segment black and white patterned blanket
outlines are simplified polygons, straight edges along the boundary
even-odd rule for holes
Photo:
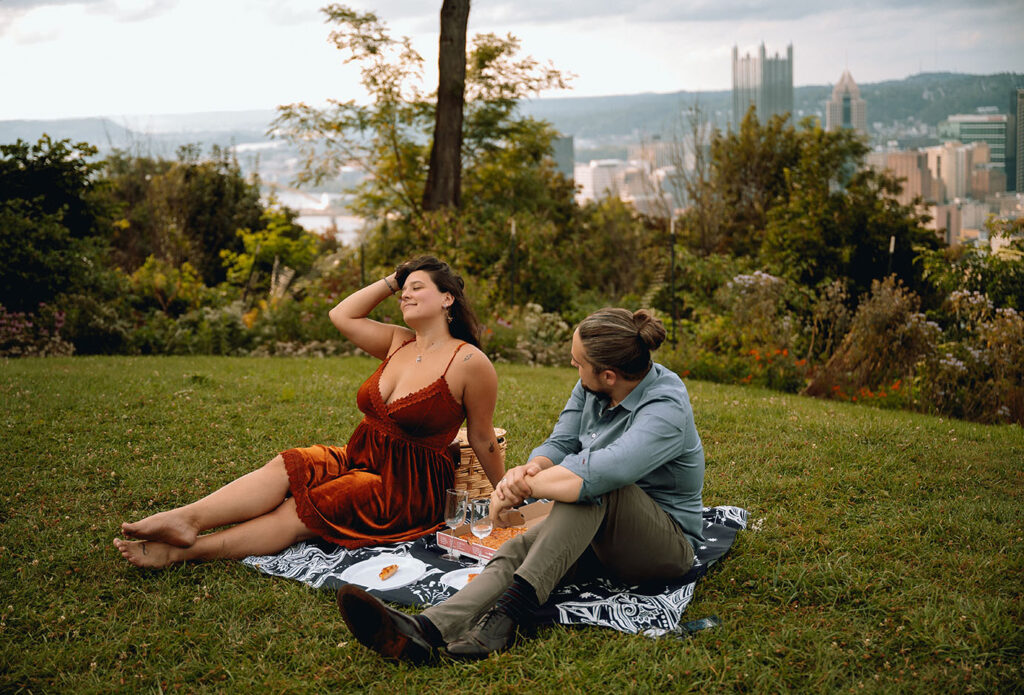
[[[698,548],[694,567],[678,581],[656,589],[622,585],[605,579],[589,580],[584,583],[563,585],[555,590],[539,617],[542,622],[554,622],[570,625],[594,625],[608,627],[627,633],[642,633],[654,637],[677,633],[682,615],[693,597],[696,582],[712,564],[724,556],[731,546],[738,531],[746,528],[747,514],[746,509],[730,506],[704,508],[703,515],[705,543]],[[294,545],[276,555],[246,557],[242,562],[266,574],[298,580],[314,588],[335,589],[346,583],[340,576],[348,567],[383,554],[407,554],[423,562],[428,569],[415,582],[390,590],[369,589],[371,593],[386,601],[400,605],[424,607],[442,602],[456,591],[439,579],[446,573],[460,568],[460,564],[441,559],[441,549],[436,546],[432,535],[409,543],[349,550],[324,542],[305,542]]]

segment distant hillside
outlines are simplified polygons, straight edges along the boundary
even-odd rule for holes
[[[731,90],[538,99],[522,104],[523,113],[549,121],[561,132],[575,137],[578,146],[598,151],[603,147],[618,151],[627,143],[654,136],[669,138],[679,129],[685,110],[697,103],[717,126],[725,128],[731,119]],[[44,132],[53,137],[87,141],[105,150],[116,146],[159,156],[172,156],[179,145],[190,143],[226,145],[266,141],[265,133],[276,112],[269,110],[160,115],[120,119],[96,118],[43,121],[0,121],[0,143],[22,139],[35,142]],[[868,124],[881,123],[887,127],[909,119],[933,127],[950,114],[975,112],[979,107],[997,107],[1000,113],[1008,113],[1013,89],[1024,86],[1024,73],[1005,73],[985,76],[947,73],[925,73],[898,80],[859,85],[867,106]],[[826,85],[795,87],[794,94],[796,118],[812,114],[822,117],[833,87]]]
[[[652,135],[671,136],[683,113],[697,102],[718,127],[725,127],[731,118],[731,90],[707,92],[684,92],[596,97],[573,97],[535,100],[524,105],[523,113],[550,121],[562,132],[583,139]],[[901,80],[859,85],[862,97],[867,101],[868,124],[879,122],[886,125],[910,119],[933,126],[951,114],[975,112],[978,107],[996,106],[1001,113],[1008,113],[1013,89],[1024,86],[1024,74],[1010,73],[983,76],[946,73],[926,73]],[[825,104],[831,95],[832,85],[795,87],[794,106],[797,118],[807,115],[824,116]]]
[[[15,142],[19,139],[34,143],[44,134],[48,134],[55,140],[68,138],[76,142],[84,141],[99,147],[104,147],[111,142],[121,143],[129,141],[136,134],[106,118],[84,118],[80,119],[46,120],[18,120],[0,121],[0,142],[5,143]]]

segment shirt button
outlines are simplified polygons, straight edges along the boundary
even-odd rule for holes
[[[597,434],[592,432],[590,435],[592,439],[596,438]]]

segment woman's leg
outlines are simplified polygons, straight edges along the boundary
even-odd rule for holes
[[[280,454],[262,467],[235,480],[196,502],[171,510],[155,514],[133,523],[123,523],[121,528],[124,536],[186,548],[192,545],[201,531],[257,518],[274,510],[281,504],[288,492],[288,478],[283,459]]]
[[[272,511],[226,529],[200,536],[189,547],[181,547],[158,541],[129,541],[115,539],[114,544],[125,558],[135,566],[145,568],[162,568],[180,562],[220,559],[239,559],[252,555],[274,554],[295,543],[315,536],[298,517],[294,498],[288,498]]]

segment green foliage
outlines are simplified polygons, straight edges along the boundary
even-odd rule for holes
[[[528,304],[510,310],[485,331],[483,343],[484,350],[494,361],[523,363],[535,366],[546,365],[560,365],[566,363],[570,349],[573,329],[558,313],[545,313],[539,305]]]
[[[45,304],[39,306],[34,314],[28,315],[22,312],[8,312],[4,306],[0,304],[0,357],[39,357],[71,355],[75,347],[60,337],[65,319],[64,312]]]
[[[264,207],[259,203],[259,182],[246,180],[230,151],[215,145],[204,159],[198,145],[180,147],[176,161],[157,160],[116,152],[104,162],[104,172],[111,182],[111,199],[121,210],[114,237],[115,258],[129,273],[141,266],[150,255],[174,265],[187,261],[198,270],[205,284],[212,286],[227,279],[221,257],[221,250],[243,252],[243,245],[237,234],[238,229],[259,229]]]
[[[96,175],[100,166],[93,160],[98,150],[87,142],[73,143],[67,139],[55,141],[44,134],[36,144],[30,144],[19,139],[13,144],[0,145],[0,202],[23,200],[33,205],[40,215],[49,218],[59,215],[70,236],[79,239],[94,236],[105,236],[108,232],[107,208],[101,193],[102,185],[98,184]]]
[[[186,261],[180,267],[176,267],[163,260],[150,256],[143,265],[130,276],[131,289],[138,309],[157,309],[168,315],[179,315],[187,310],[198,308],[203,298],[205,289],[195,269]]]
[[[996,308],[986,296],[975,292],[955,291],[948,298],[945,309],[954,319],[945,335],[947,340],[925,356],[918,365],[914,381],[916,405],[926,411],[986,422],[1011,422],[1024,423],[1024,317],[1012,308]]]
[[[996,306],[1024,310],[1024,247],[1019,239],[1024,235],[1024,219],[1012,220],[997,220],[992,218],[985,222],[991,239],[1005,239],[1009,245],[994,253],[986,248],[978,246],[955,246],[943,249],[921,250],[920,257],[924,276],[944,297],[956,291],[978,292],[985,295]]]
[[[739,255],[757,255],[767,226],[768,210],[784,197],[787,187],[787,172],[799,166],[800,144],[796,130],[786,116],[773,116],[766,124],[761,125],[752,106],[741,122],[738,131],[714,132],[710,141],[711,181],[727,216],[721,223],[721,245],[716,251],[730,251]]]
[[[227,271],[227,280],[233,284],[245,287],[247,291],[257,289],[280,296],[294,275],[308,273],[319,250],[318,238],[294,222],[295,214],[288,209],[270,208],[261,213],[260,228],[255,231],[240,228],[237,232],[245,251],[237,252],[227,249],[221,249],[220,254]],[[271,286],[276,277],[281,279],[276,286]],[[287,279],[281,274],[287,272]]]
[[[33,146],[20,140],[13,144],[0,145],[0,303],[14,311],[34,311],[40,303],[53,303],[63,292],[91,290],[98,281],[97,276],[104,272],[108,224],[100,186],[93,180],[97,166],[89,161],[97,150],[86,143],[71,144],[68,140],[54,141],[45,136]]]
[[[883,281],[874,281],[870,295],[861,301],[852,320],[851,328],[836,351],[805,391],[811,395],[849,395],[862,388],[876,390],[895,380],[911,376],[919,360],[934,351],[941,332],[939,326],[919,312],[920,299],[891,275]]]

